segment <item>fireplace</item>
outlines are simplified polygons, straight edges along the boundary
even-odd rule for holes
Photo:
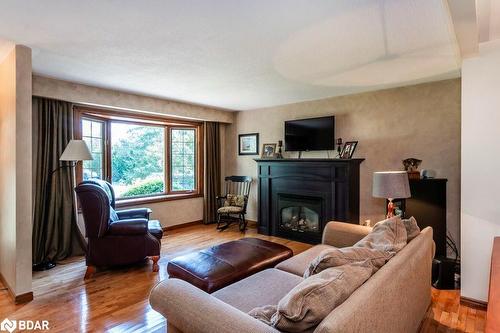
[[[290,194],[282,194],[278,194],[279,229],[286,232],[309,233],[317,234],[322,232],[321,223],[321,210],[322,198]]]
[[[258,229],[259,233],[315,244],[320,243],[325,224],[333,220],[359,224],[359,166],[363,159],[257,159],[258,169]]]

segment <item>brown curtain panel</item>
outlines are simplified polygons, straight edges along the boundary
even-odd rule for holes
[[[34,194],[33,245],[33,264],[38,264],[50,261],[57,261],[73,255],[79,255],[84,253],[85,242],[78,228],[75,213],[73,188],[74,188],[73,168],[68,167],[67,162],[58,161],[60,156],[73,135],[73,108],[71,103],[43,98],[33,97],[33,160]]]
[[[221,194],[221,158],[220,135],[220,124],[217,122],[205,122],[205,157],[206,161],[205,168],[204,205],[204,224],[212,223],[216,221],[217,203],[216,197]]]

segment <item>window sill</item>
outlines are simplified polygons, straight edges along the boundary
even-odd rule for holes
[[[189,199],[194,198],[203,197],[203,194],[191,193],[187,194],[183,193],[184,194],[172,194],[156,196],[128,199],[122,199],[116,201],[116,207],[118,208],[125,207],[134,206],[151,203],[163,202],[177,200]]]

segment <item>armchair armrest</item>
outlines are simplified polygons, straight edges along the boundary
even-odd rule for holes
[[[368,234],[372,229],[371,227],[363,226],[356,224],[332,221],[327,224],[324,229],[323,234],[322,243],[325,244],[337,247],[338,248],[352,246]]]
[[[152,210],[148,208],[132,208],[130,209],[120,210],[116,212],[120,220],[126,219],[143,218],[149,219],[149,216],[152,212]]]
[[[113,222],[109,225],[108,232],[109,235],[119,235],[123,236],[136,235],[145,235],[148,231],[148,220],[144,218],[139,218],[135,219],[126,219],[120,220]]]
[[[280,332],[254,318],[222,301],[182,280],[176,279],[169,279],[161,282],[154,287],[149,298],[152,308],[159,312],[167,318],[168,322],[184,333],[197,332],[215,332],[222,333],[249,332],[278,333]]]

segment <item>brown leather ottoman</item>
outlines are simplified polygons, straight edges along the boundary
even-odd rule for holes
[[[280,262],[289,258],[293,255],[292,250],[285,246],[275,243],[255,238],[244,238],[239,240],[228,242],[199,251],[175,258],[168,263],[167,270],[170,278],[176,278],[184,280],[205,291],[211,293],[228,285],[262,270],[273,267]]]

